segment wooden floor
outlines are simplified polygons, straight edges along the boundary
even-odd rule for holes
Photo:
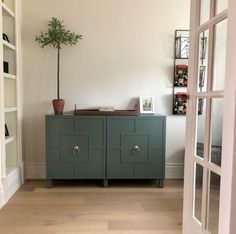
[[[15,233],[20,234],[35,234],[39,233],[46,234],[127,234],[181,234],[182,216],[182,206],[183,186],[182,181],[167,181],[164,189],[159,188],[150,182],[144,181],[133,182],[131,181],[112,181],[109,188],[101,188],[99,182],[95,181],[71,183],[60,182],[55,188],[47,189],[45,181],[27,181],[17,193],[13,197],[5,207],[0,210],[0,233],[3,234]]]

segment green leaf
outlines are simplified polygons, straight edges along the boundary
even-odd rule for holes
[[[41,32],[40,35],[36,36],[36,40],[40,45],[43,49],[45,46],[49,46],[52,47],[56,49],[61,49],[62,45],[69,45],[71,46],[77,44],[80,39],[82,39],[82,35],[78,34],[75,33],[69,30],[67,30],[63,24],[63,21],[61,21],[54,17],[52,17],[52,18],[48,23],[48,31],[44,33]]]

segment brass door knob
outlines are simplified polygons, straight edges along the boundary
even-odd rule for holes
[[[141,151],[138,145],[134,145],[132,150],[132,154],[136,154]]]
[[[74,155],[78,155],[80,152],[80,147],[81,146],[78,145],[74,146],[72,151]]]

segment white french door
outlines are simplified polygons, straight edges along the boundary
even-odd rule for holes
[[[234,158],[235,146],[234,148],[235,134],[235,118],[236,66],[236,54],[236,28],[235,24],[236,0],[191,0],[190,50],[189,73],[190,78],[188,91],[189,95],[187,118],[185,166],[184,199],[183,230],[183,234],[199,234],[203,233],[220,234],[232,234],[236,232],[233,228],[232,216],[233,212],[233,195],[234,183],[232,183],[233,172],[233,165],[236,165]]]

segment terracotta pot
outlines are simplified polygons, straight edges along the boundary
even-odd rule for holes
[[[54,113],[57,115],[62,115],[63,113],[65,102],[63,99],[54,99],[52,102],[54,109]]]

